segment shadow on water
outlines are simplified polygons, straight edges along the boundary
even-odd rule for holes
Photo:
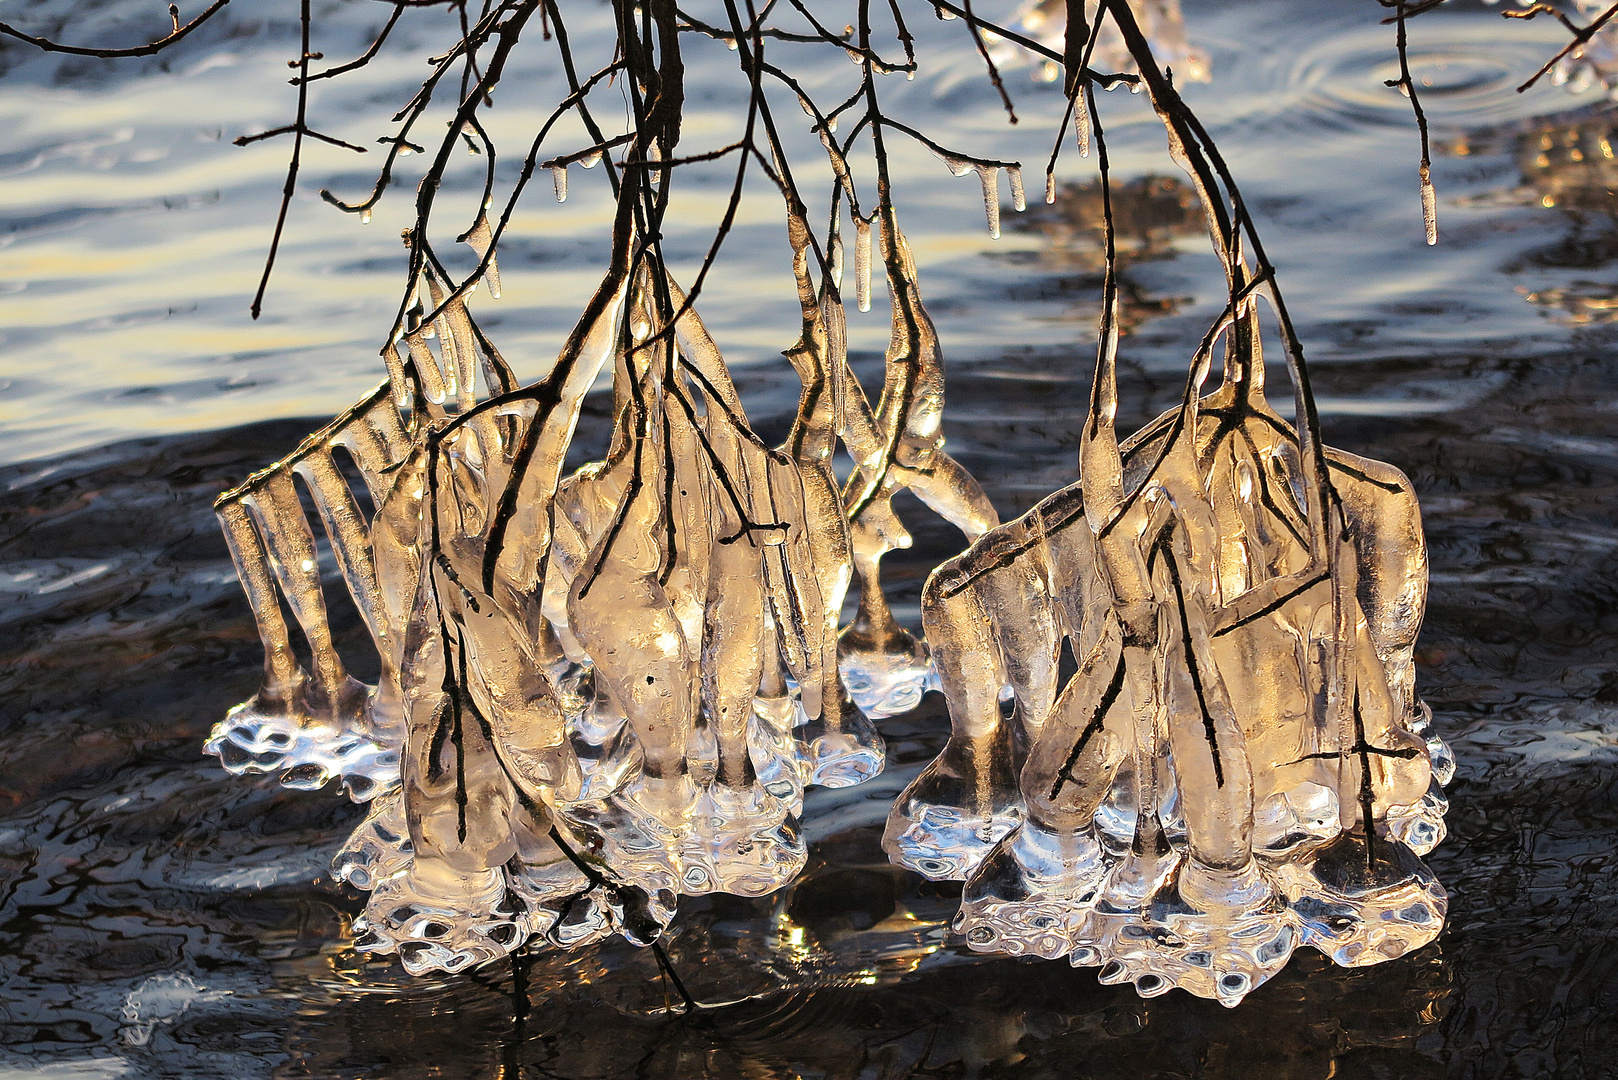
[[[1612,333],[1598,329],[1554,359],[1376,360],[1321,369],[1322,398],[1353,402],[1426,380],[1468,395],[1467,408],[1412,418],[1339,413],[1327,419],[1335,443],[1401,463],[1422,493],[1433,560],[1432,604],[1420,654],[1422,684],[1460,758],[1448,839],[1431,860],[1453,895],[1451,925],[1436,946],[1390,964],[1351,973],[1303,956],[1234,1012],[1178,994],[1146,1002],[1058,963],[977,958],[948,939],[956,896],[888,865],[877,843],[888,799],[937,750],[945,725],[939,698],[886,724],[895,763],[872,787],[816,794],[806,816],[814,853],[806,875],[782,895],[758,900],[718,897],[684,903],[668,947],[676,969],[705,1008],[687,1017],[648,953],[620,945],[562,956],[539,953],[462,978],[411,980],[388,963],[358,960],[346,943],[361,897],[331,884],[323,863],[357,816],[345,799],[231,780],[198,752],[207,727],[254,686],[259,647],[208,506],[212,495],[294,442],[311,423],[277,422],[203,435],[144,440],[0,471],[0,580],[9,595],[0,624],[0,1046],[69,1075],[557,1076],[561,1077],[1604,1076],[1617,1053],[1618,955],[1610,838],[1618,828],[1618,475],[1609,404],[1618,397]],[[1071,439],[1085,391],[1082,355],[1021,353],[952,368],[955,445],[1006,513],[1018,512],[1072,470]],[[923,529],[892,578],[912,609],[923,573],[959,539]],[[1134,374],[1125,390],[1139,422],[1179,391]],[[606,418],[594,411],[582,439],[601,438]]]

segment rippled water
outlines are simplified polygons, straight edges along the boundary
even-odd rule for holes
[[[1233,1013],[1177,993],[1147,1002],[1055,963],[976,958],[945,935],[955,896],[887,865],[876,842],[888,800],[938,748],[946,724],[938,698],[884,725],[896,760],[875,784],[810,797],[811,869],[780,897],[684,901],[669,952],[709,1011],[678,1018],[649,955],[623,946],[533,957],[458,979],[415,980],[347,949],[360,895],[333,887],[323,864],[357,812],[346,800],[227,779],[198,749],[210,725],[257,685],[258,643],[207,503],[369,387],[400,282],[399,206],[363,226],[300,195],[264,320],[247,320],[286,148],[231,148],[230,138],[290,116],[281,58],[296,49],[291,7],[234,7],[169,61],[63,61],[0,48],[0,335],[0,724],[0,1076],[906,1077],[1603,1077],[1618,1063],[1618,897],[1611,851],[1618,822],[1618,438],[1618,228],[1614,120],[1598,93],[1512,92],[1563,40],[1554,24],[1506,24],[1481,4],[1414,20],[1411,61],[1435,129],[1442,243],[1423,245],[1408,102],[1381,83],[1395,71],[1390,32],[1369,0],[1186,2],[1189,34],[1212,57],[1214,82],[1186,88],[1241,179],[1309,348],[1330,441],[1399,464],[1421,492],[1434,568],[1421,685],[1460,761],[1447,840],[1429,860],[1452,892],[1451,925],[1433,948],[1354,973],[1301,957]],[[1071,478],[1099,281],[1088,162],[1069,160],[1061,200],[988,240],[975,181],[920,153],[899,163],[924,289],[950,355],[950,445],[1009,517]],[[1182,366],[1220,300],[1215,268],[1145,103],[1120,91],[1103,99],[1124,195],[1127,410],[1142,421],[1175,398]],[[480,307],[491,334],[521,373],[552,355],[600,268],[608,222],[597,175],[576,172],[566,205],[537,190],[503,259],[507,299]],[[796,331],[777,212],[765,198],[750,206],[703,305],[763,432],[783,430],[796,394],[777,353]],[[1014,76],[1021,126],[1009,131],[959,25],[915,22],[938,68],[890,89],[898,111],[978,152],[1041,161],[1057,91]],[[422,68],[396,57],[315,96],[316,125],[365,144]],[[915,545],[888,577],[912,620],[922,576],[961,539],[918,512]],[[734,122],[730,84],[693,62],[689,140],[722,143]],[[544,105],[551,74],[518,62],[496,114],[513,143]],[[351,55],[385,6],[332,3],[327,56]],[[318,150],[307,178],[350,194],[367,186],[364,160]],[[669,243],[693,260],[720,206],[701,185]],[[864,374],[875,375],[887,333],[881,298],[852,324]],[[152,14],[136,4],[80,4],[79,41]],[[575,36],[600,43],[605,11],[580,4]],[[585,445],[606,433],[600,406],[585,417]]]

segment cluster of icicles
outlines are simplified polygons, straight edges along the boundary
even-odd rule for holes
[[[926,650],[891,617],[877,577],[882,554],[911,541],[888,502],[906,486],[974,538],[998,523],[982,489],[941,449],[942,363],[906,245],[889,214],[880,231],[896,321],[884,392],[874,410],[847,365],[840,301],[810,285],[806,228],[792,227],[804,313],[803,337],[788,354],[805,382],[799,414],[785,446],[769,448],[751,431],[717,347],[672,281],[629,263],[633,228],[620,222],[612,267],[546,378],[518,389],[457,298],[426,278],[422,306],[440,314],[410,329],[389,355],[390,381],[215,504],[266,648],[264,687],[217,726],[206,745],[232,773],[273,772],[289,787],[316,789],[338,780],[370,813],[334,859],[334,876],[372,894],[355,936],[360,950],[396,954],[411,973],[470,968],[533,940],[573,948],[615,934],[648,945],[672,919],[679,894],[767,895],[794,880],[807,858],[798,822],[805,785],[858,785],[883,769],[884,743],[870,719],[914,708],[929,676]],[[349,677],[332,642],[313,516],[381,659],[377,686]],[[616,423],[608,456],[561,475],[585,395],[605,368],[612,370]],[[858,619],[839,636],[840,612],[856,566],[863,585]],[[349,456],[376,512],[362,510],[333,451]],[[839,439],[858,464],[841,491],[829,461]],[[308,670],[295,654],[282,602],[307,640]],[[491,395],[475,394],[479,366]],[[486,252],[486,230],[468,238]]]
[[[1081,449],[1081,480],[985,536],[933,574],[923,596],[923,625],[951,712],[952,732],[945,750],[898,798],[883,841],[893,859],[931,878],[966,881],[956,928],[972,949],[1100,966],[1103,983],[1131,982],[1144,997],[1179,987],[1232,1006],[1283,967],[1298,944],[1312,945],[1346,967],[1396,958],[1433,940],[1445,921],[1447,894],[1419,859],[1442,839],[1452,758],[1414,692],[1413,648],[1426,600],[1426,557],[1419,512],[1410,482],[1394,467],[1321,446],[1283,420],[1265,401],[1255,301],[1248,299],[1228,329],[1224,384],[1202,397],[1207,359],[1196,365],[1183,403],[1119,444],[1112,425],[1116,404],[1113,340],[1105,342]],[[1063,683],[1057,678],[1065,647],[1076,670]]]
[[[1444,923],[1446,894],[1418,858],[1441,840],[1450,758],[1414,692],[1413,646],[1425,603],[1426,557],[1415,494],[1398,469],[1321,446],[1305,384],[1295,427],[1267,405],[1255,300],[1245,292],[1226,314],[1224,384],[1204,396],[1213,340],[1196,357],[1183,403],[1120,444],[1116,435],[1116,320],[1106,323],[1076,482],[1003,527],[977,483],[942,450],[943,362],[892,212],[878,215],[894,325],[882,395],[874,409],[847,365],[842,305],[833,286],[812,283],[804,223],[790,222],[804,325],[788,356],[805,384],[791,435],[775,449],[753,435],[716,346],[671,280],[630,264],[632,229],[621,220],[611,269],[547,377],[518,389],[457,300],[424,282],[436,318],[407,332],[390,380],[283,460],[221,497],[217,507],[266,646],[265,687],[218,725],[207,746],[233,772],[280,772],[283,784],[316,789],[338,778],[371,812],[334,859],[334,876],[372,893],[355,940],[361,950],[397,954],[410,972],[467,969],[532,941],[570,949],[615,933],[647,945],[668,925],[680,894],[767,895],[792,881],[806,861],[799,821],[806,785],[853,786],[880,772],[885,748],[872,719],[913,709],[931,679],[948,700],[950,741],[894,804],[883,843],[894,860],[931,878],[966,880],[955,928],[975,950],[1068,959],[1152,996],[1177,986],[1233,1006],[1308,943],[1347,967],[1393,959],[1432,940]],[[924,646],[895,623],[880,590],[879,559],[910,540],[889,502],[904,487],[963,530],[972,546],[933,573],[923,595]],[[331,642],[315,535],[294,478],[299,476],[382,662],[375,688],[348,677]],[[610,365],[616,424],[608,457],[562,475],[584,395]],[[332,454],[349,454],[377,510],[365,514]],[[283,600],[308,640],[309,670],[293,654]],[[858,573],[859,615],[838,633],[844,596]],[[839,441],[856,464],[840,484],[830,465]],[[493,396],[474,395],[479,363]]]

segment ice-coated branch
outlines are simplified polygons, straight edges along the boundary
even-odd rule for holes
[[[1396,44],[1400,67],[1400,77],[1384,82],[1388,87],[1400,89],[1409,99],[1418,125],[1421,148],[1419,167],[1420,192],[1426,243],[1434,246],[1437,242],[1436,194],[1431,181],[1430,139],[1427,119],[1409,69],[1407,29],[1406,25],[1408,17],[1405,0],[1396,0]]]

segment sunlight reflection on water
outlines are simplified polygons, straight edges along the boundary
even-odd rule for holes
[[[242,17],[199,32],[167,65],[30,57],[11,45],[0,117],[0,177],[6,205],[0,334],[9,360],[0,399],[0,461],[44,456],[136,434],[204,429],[269,416],[329,414],[365,391],[381,371],[376,351],[397,302],[413,158],[368,227],[318,201],[319,186],[349,197],[365,190],[379,155],[312,146],[263,320],[246,318],[284,173],[285,140],[233,148],[231,138],[284,122],[293,104],[280,59],[294,44],[295,24]],[[1386,350],[1416,339],[1426,348],[1510,335],[1541,347],[1557,341],[1494,271],[1523,241],[1456,202],[1494,180],[1495,161],[1437,168],[1446,246],[1421,252],[1409,104],[1382,83],[1392,59],[1389,33],[1354,3],[1310,4],[1307,20],[1286,0],[1188,7],[1191,31],[1212,52],[1215,82],[1188,88],[1242,180],[1318,358]],[[903,210],[931,307],[952,357],[984,357],[1007,345],[1070,346],[1093,338],[1091,297],[1028,300],[1019,255],[1040,247],[1027,235],[987,238],[972,176],[954,179],[934,156],[911,146],[897,158]],[[530,188],[503,254],[507,299],[477,306],[519,373],[541,371],[578,314],[603,260],[610,212],[600,174],[575,170],[568,203],[558,207],[543,181]],[[1553,23],[1505,24],[1496,13],[1477,10],[1422,18],[1412,30],[1412,61],[1437,130],[1573,109],[1598,97],[1541,87],[1520,97],[1510,87],[1561,39]],[[899,114],[978,153],[1042,161],[1060,90],[1016,72],[1009,79],[1025,121],[1013,130],[980,78],[969,39],[953,24],[922,20],[916,29],[935,65],[914,82],[885,87]],[[756,188],[701,306],[734,363],[777,363],[797,324],[775,196]],[[407,97],[434,42],[407,34],[367,68],[313,90],[311,120],[320,131],[373,147],[389,104]],[[1181,366],[1190,328],[1206,321],[1216,283],[1195,233],[1177,244],[1185,258],[1147,270],[1147,289],[1197,298],[1125,351],[1155,369]],[[739,124],[731,55],[716,44],[691,63],[686,141],[720,144]],[[515,148],[558,87],[539,51],[514,58],[491,133]],[[1160,131],[1142,102],[1104,94],[1119,175],[1164,170]],[[693,265],[724,205],[718,174],[691,171],[670,243],[677,269]],[[323,17],[320,46],[332,57],[356,53],[377,23],[372,6],[350,0]],[[576,46],[586,55],[607,40],[607,9],[583,7],[574,17]],[[853,347],[880,350],[888,335],[879,288],[874,314],[850,320]],[[480,161],[468,158],[447,185],[446,221],[457,225]],[[833,84],[853,71],[840,56],[808,57],[812,84]],[[784,102],[789,142],[811,162],[819,152],[796,110]],[[1390,297],[1431,303],[1430,317],[1387,318],[1382,306]],[[1060,175],[1086,178],[1094,165],[1069,152]],[[583,142],[564,123],[550,144],[558,153]],[[1337,327],[1361,323],[1347,344]]]

